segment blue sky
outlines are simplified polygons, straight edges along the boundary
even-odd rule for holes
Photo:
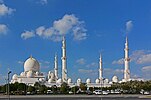
[[[1,84],[5,82],[4,79],[6,75],[8,68],[12,70],[12,74],[16,73],[19,74],[23,71],[23,63],[31,54],[40,62],[41,66],[41,71],[45,73],[49,70],[53,70],[53,66],[54,56],[57,51],[59,62],[59,72],[61,72],[61,44],[60,40],[63,34],[66,36],[67,44],[67,62],[68,76],[72,78],[74,82],[78,77],[82,78],[83,82],[89,77],[93,82],[98,76],[98,68],[99,56],[102,52],[104,73],[103,74],[105,78],[111,79],[113,75],[117,75],[120,80],[123,76],[123,69],[124,67],[122,58],[124,57],[124,48],[125,38],[127,34],[129,40],[130,56],[131,60],[130,65],[131,77],[135,78],[137,77],[141,77],[145,79],[150,79],[151,75],[151,27],[151,0],[121,0],[94,0],[52,0],[0,0],[0,71],[0,82]]]

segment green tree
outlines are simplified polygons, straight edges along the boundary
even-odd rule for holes
[[[57,86],[55,85],[54,84],[51,88],[51,89],[53,92],[53,94],[56,94],[57,92]]]
[[[75,94],[79,89],[79,87],[77,86],[75,86],[71,88],[71,91]]]
[[[41,85],[40,89],[39,87],[39,92],[42,94],[46,93],[47,89],[48,88],[44,85]]]
[[[3,87],[2,85],[2,91],[6,93],[7,91],[7,86],[6,83]]]
[[[35,92],[35,87],[32,86],[28,86],[28,87],[27,91],[30,92]]]
[[[25,91],[26,86],[27,85],[23,83],[19,83],[18,86],[18,90],[21,91]]]
[[[67,94],[69,90],[69,87],[67,83],[63,82],[61,85],[60,91],[62,92],[60,93]]]
[[[81,83],[80,85],[80,89],[84,91],[86,91],[87,87],[85,83]]]
[[[37,81],[34,85],[34,86],[37,90],[40,86],[41,88],[41,84],[38,82]]]

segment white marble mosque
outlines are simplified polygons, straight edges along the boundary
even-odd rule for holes
[[[28,85],[34,85],[35,83],[36,82],[40,82],[38,83],[43,84],[49,87],[50,87],[54,85],[59,86],[57,87],[61,86],[62,83],[65,82],[71,87],[75,86],[79,86],[81,83],[86,83],[88,87],[110,87],[113,83],[114,82],[126,82],[131,80],[130,77],[129,63],[130,61],[129,54],[128,39],[126,36],[125,51],[125,61],[124,78],[120,81],[119,81],[117,76],[113,76],[112,81],[108,81],[110,80],[106,78],[103,78],[103,74],[102,57],[100,53],[99,68],[99,77],[94,81],[96,82],[90,82],[92,81],[88,78],[86,81],[86,82],[83,81],[79,78],[76,83],[72,83],[72,79],[67,77],[67,65],[66,48],[66,41],[64,37],[63,36],[62,45],[62,76],[60,79],[58,76],[58,59],[57,55],[55,55],[54,64],[54,71],[49,71],[47,76],[44,76],[43,73],[40,72],[40,65],[38,61],[36,59],[31,56],[24,62],[24,72],[20,72],[22,73],[20,75],[14,74],[12,77],[11,83],[19,82],[20,83],[24,83]]]
[[[45,79],[45,77],[42,72],[41,74],[40,72],[39,68],[40,70],[40,65],[38,61],[31,56],[24,62],[24,71],[23,73],[22,71],[20,75],[14,74],[12,77],[11,83],[19,82],[20,83],[25,83],[31,85],[36,82],[43,82]]]

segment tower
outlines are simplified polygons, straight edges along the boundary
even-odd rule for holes
[[[56,80],[58,79],[58,59],[57,54],[55,54],[54,67],[54,72]]]
[[[65,37],[63,37],[62,44],[62,80],[63,82],[67,82],[67,69],[66,56],[66,44]]]
[[[128,38],[126,36],[125,50],[124,48],[125,52],[125,63],[124,76],[124,80],[127,81],[130,79],[130,75],[129,64],[130,59],[129,56],[129,51],[128,42]]]
[[[99,78],[101,82],[103,79],[103,75],[102,62],[102,57],[100,53],[100,58],[99,65],[100,69],[99,67]]]

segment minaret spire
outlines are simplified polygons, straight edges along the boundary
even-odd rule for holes
[[[100,69],[99,67],[99,78],[101,82],[103,79],[103,74],[102,61],[102,55],[100,53],[100,58],[99,65]]]
[[[63,82],[67,82],[67,69],[66,56],[66,42],[65,37],[63,37],[62,44],[62,80]]]
[[[56,80],[58,79],[58,59],[57,54],[55,54],[54,67],[54,72]]]
[[[130,79],[130,75],[129,64],[130,59],[129,56],[129,51],[128,42],[128,38],[126,36],[125,50],[124,48],[125,52],[125,64],[124,77],[125,81],[128,81]]]
[[[32,53],[30,56],[31,60],[32,58]]]
[[[128,44],[128,37],[126,35],[126,44]]]

